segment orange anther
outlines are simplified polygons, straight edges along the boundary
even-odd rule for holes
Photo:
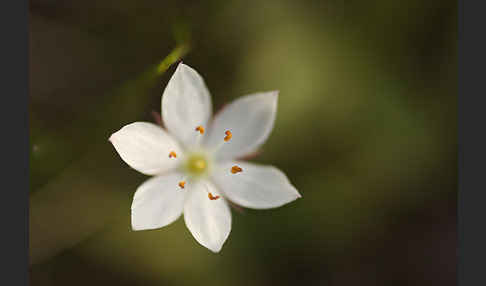
[[[199,125],[201,126],[197,126],[195,129],[195,131],[197,131],[201,133],[199,134],[204,134],[205,130],[203,126]]]
[[[178,184],[180,188],[184,189],[186,182],[184,181],[180,181],[182,182],[178,182],[180,183]]]
[[[216,200],[220,198],[221,197],[217,195],[215,196],[214,196],[210,193],[208,193],[208,198],[211,200]]]
[[[174,158],[178,157],[177,156],[177,154],[173,151],[172,150],[169,154],[169,158],[175,157]]]
[[[243,171],[242,168],[239,167],[235,165],[235,167],[234,165],[231,169],[231,173],[235,174],[239,172],[242,172]]]
[[[224,137],[224,141],[226,141],[226,142],[230,140],[232,138],[232,134],[231,131],[227,130],[228,131],[225,131],[226,136]]]

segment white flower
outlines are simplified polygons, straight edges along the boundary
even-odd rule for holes
[[[170,80],[162,96],[162,117],[167,131],[157,125],[146,122],[136,122],[125,126],[115,133],[109,139],[123,160],[131,167],[144,174],[154,176],[143,183],[136,191],[131,208],[132,226],[133,230],[143,230],[161,228],[177,220],[183,212],[187,227],[198,242],[215,253],[220,251],[231,230],[231,214],[227,200],[247,208],[262,209],[278,207],[301,197],[297,190],[293,187],[283,172],[272,166],[263,166],[238,160],[243,156],[251,154],[267,139],[273,127],[276,114],[278,94],[276,91],[248,95],[236,100],[227,106],[211,122],[212,106],[209,92],[201,76],[193,69],[181,62]]]

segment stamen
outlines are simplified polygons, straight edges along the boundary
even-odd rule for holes
[[[195,131],[200,133],[200,135],[203,135],[205,131],[204,127],[201,125],[200,125],[195,128]],[[194,145],[198,146],[200,145],[200,141],[202,136],[197,136],[196,140],[196,144]]]
[[[184,181],[182,181],[178,183],[179,187],[182,189],[186,188],[185,187],[186,182]]]
[[[197,126],[195,129],[195,131],[197,131],[201,133],[199,134],[204,134],[205,130],[203,126],[199,125],[201,126]]]
[[[211,200],[216,200],[220,198],[220,196],[216,195],[217,196],[213,196],[209,191],[208,193],[208,198]]]
[[[235,174],[239,172],[242,172],[243,171],[242,168],[239,167],[235,165],[235,167],[234,165],[231,169],[231,173]]]
[[[176,158],[177,156],[177,154],[173,151],[172,150],[169,154],[169,158]]]
[[[224,141],[221,141],[212,151],[212,153],[215,153],[220,150],[221,147],[232,138],[232,134],[230,130],[226,130],[225,132],[226,136],[224,137]]]
[[[230,130],[226,130],[228,131],[225,131],[226,136],[224,137],[224,141],[227,142],[232,138],[232,134]]]

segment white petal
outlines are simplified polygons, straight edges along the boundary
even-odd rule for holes
[[[231,213],[229,207],[223,197],[216,200],[210,200],[208,197],[208,191],[215,196],[220,194],[210,182],[199,181],[190,191],[184,207],[184,218],[186,225],[196,240],[202,245],[214,252],[220,251],[230,232],[231,228]]]
[[[184,145],[189,146],[195,144],[197,133],[194,128],[201,125],[207,129],[207,124],[212,112],[212,105],[209,92],[201,76],[192,68],[184,64],[180,63],[164,91],[162,98],[162,118],[166,127],[170,133],[177,137]]]
[[[179,156],[183,155],[181,149],[175,140],[171,138],[169,134],[160,127],[154,124],[146,122],[135,122],[125,126],[118,131],[111,135],[109,139],[123,160],[130,166],[140,172],[149,175],[153,175],[160,174],[169,170],[174,169],[177,165],[179,160],[176,158],[169,158],[169,154],[172,150]]]
[[[184,202],[187,191],[179,187],[178,182],[182,179],[182,174],[177,173],[173,173],[168,175],[153,177],[144,182],[137,190],[134,196],[131,210],[132,230],[143,230],[160,228],[174,222],[182,214]]]
[[[207,139],[205,142],[206,146],[210,149],[221,145],[225,136],[225,131],[229,129],[232,133],[232,139],[224,144],[217,152],[216,157],[220,159],[231,159],[241,157],[256,151],[257,148],[266,141],[273,127],[276,115],[278,95],[278,91],[259,93],[242,97],[234,101],[222,110],[220,114],[216,115],[213,123],[209,130]]]
[[[224,195],[231,201],[244,207],[258,209],[263,209],[279,207],[296,199],[301,197],[301,196],[282,171],[272,166],[265,166],[244,162],[235,161],[231,162],[220,163],[213,174],[212,178],[214,182],[221,190]],[[242,168],[242,172],[234,174],[230,172],[231,167],[236,165]]]

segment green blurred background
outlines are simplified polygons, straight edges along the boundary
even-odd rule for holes
[[[249,1],[85,1],[31,0],[30,5],[30,262],[31,285],[416,285],[456,285],[456,217],[457,173],[456,76],[457,2],[450,0],[291,1],[287,0]],[[133,232],[130,226],[130,207],[135,189],[146,177],[129,168],[119,157],[107,139],[114,131],[133,121],[153,121],[152,112],[160,112],[161,92],[175,69],[174,63],[178,57],[201,73],[212,93],[215,109],[242,95],[254,92],[278,89],[280,93],[276,126],[256,162],[275,165],[284,171],[304,198],[274,210],[234,212],[232,231],[221,252],[214,254],[198,244],[192,237],[181,219],[167,227],[155,231]]]

